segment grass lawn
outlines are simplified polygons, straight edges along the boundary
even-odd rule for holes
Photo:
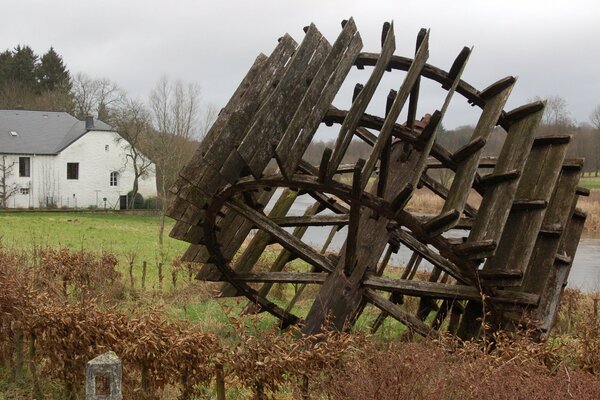
[[[24,212],[7,212],[0,214],[0,236],[4,245],[19,248],[30,249],[36,246],[65,246],[72,249],[83,249],[94,252],[109,251],[116,253],[124,262],[126,254],[135,253],[137,262],[146,261],[151,264],[160,257],[160,248],[158,244],[159,216],[128,215],[116,213],[102,213]],[[164,251],[167,262],[177,255],[181,255],[187,247],[186,243],[169,238],[168,234],[173,224],[172,220],[167,219],[164,240]]]
[[[591,173],[589,174],[584,174],[580,181],[580,186],[582,186],[589,189],[600,189],[600,175],[599,177],[593,176],[595,175]]]

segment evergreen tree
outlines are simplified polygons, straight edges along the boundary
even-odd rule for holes
[[[9,78],[23,87],[33,90],[37,89],[37,67],[38,57],[29,46],[22,46],[18,45],[13,51],[12,61],[11,65]]]
[[[71,91],[71,80],[69,72],[64,64],[61,56],[51,47],[41,58],[39,67],[37,70],[38,74],[39,86],[41,91],[51,91],[56,89]]]
[[[4,86],[6,82],[11,79],[11,73],[13,56],[11,51],[6,50],[0,54],[0,86]]]

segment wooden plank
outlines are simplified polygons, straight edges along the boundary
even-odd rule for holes
[[[392,22],[387,29],[384,42],[382,46],[381,55],[376,64],[367,82],[354,101],[340,129],[329,165],[328,170],[328,178],[332,177],[340,164],[355,133],[359,122],[374,94],[378,86],[390,60],[395,50],[395,39],[393,26]]]
[[[463,72],[469,59],[470,50],[466,53],[464,49],[455,60],[453,64],[454,75],[453,80],[445,98],[444,102],[440,111],[434,112],[429,123],[422,132],[419,137],[419,141],[423,141],[424,145],[420,152],[419,159],[413,171],[413,174],[408,187],[416,188],[427,165],[427,160],[436,140],[439,127],[452,99]],[[401,205],[403,209],[405,204]]]
[[[225,208],[225,216],[216,221],[217,230],[217,238],[222,247],[221,252],[226,259],[231,260],[243,243],[253,226],[253,224],[242,216]],[[216,276],[220,277],[222,275],[212,263],[206,264],[209,261],[210,253],[206,247],[202,245],[200,246],[191,246],[182,257],[182,260],[204,264],[197,275],[197,279],[202,280]],[[276,191],[261,191],[259,197],[259,201],[264,204],[267,204]]]
[[[535,318],[540,322],[539,327],[543,337],[547,337],[556,321],[558,310],[564,289],[566,286],[569,273],[572,266],[572,261],[575,256],[580,238],[582,234],[586,218],[584,213],[583,217],[572,212],[571,218],[563,234],[559,247],[558,254],[570,260],[566,263],[557,261],[551,269],[538,307],[535,313]],[[576,197],[572,205],[574,206],[578,203]]]
[[[293,272],[241,272],[235,274],[235,279],[239,281],[246,282],[277,283],[311,284],[322,284],[328,275],[327,273],[303,272],[305,273]]]
[[[339,214],[337,215],[321,215],[289,216],[277,218],[271,218],[272,222],[282,227],[290,227],[329,226],[343,226],[348,225],[350,217],[348,214]]]
[[[237,260],[233,268],[236,273],[251,271],[254,267],[266,248],[271,243],[272,237],[267,231],[259,230],[253,237],[249,244]],[[297,192],[285,189],[269,213],[269,218],[275,218],[285,216],[289,211],[297,197]],[[220,293],[219,297],[230,297],[239,295],[237,290],[227,282],[220,289]]]
[[[293,259],[294,254],[288,250],[284,248],[279,254],[270,268],[270,272],[281,272],[287,263]],[[323,208],[320,203],[316,202],[305,210],[304,214],[304,218],[308,218],[315,215],[324,209]],[[300,239],[304,236],[309,226],[297,226],[291,234],[299,239]],[[272,284],[266,283],[258,290],[259,296],[266,297],[272,288]],[[328,246],[331,239],[326,241],[324,246]],[[249,304],[246,309],[250,311],[251,306],[253,305]],[[337,231],[333,227],[332,232]],[[277,219],[273,218],[274,222]],[[324,254],[324,251],[320,252]],[[289,311],[289,309],[285,311]]]
[[[416,119],[418,102],[420,87],[420,75],[416,81],[414,86],[411,91],[409,101],[408,111],[407,116],[407,120],[406,124],[408,128],[412,129],[414,127],[414,123]],[[417,36],[415,50],[415,56],[418,51],[424,39],[427,34],[427,29],[421,28]]]
[[[513,208],[510,212],[497,248],[495,256],[488,258],[484,266],[484,270],[504,270],[508,265],[512,269],[520,270],[525,273],[534,249],[535,242],[544,219],[545,209],[538,208],[521,210]],[[533,147],[528,158],[515,195],[515,202],[524,201],[531,199],[547,202],[549,201],[556,185],[567,150],[567,144],[561,143],[559,144],[547,144]],[[516,283],[510,280],[505,281],[499,280],[498,286],[512,286]]]
[[[282,173],[286,176],[292,176],[305,150],[312,138],[343,81],[351,67],[362,46],[362,41],[357,31],[354,21],[351,17],[344,26],[342,31],[310,85],[299,105],[283,136],[276,149],[276,154]]]
[[[416,56],[408,71],[388,114],[386,118],[372,152],[363,169],[362,174],[362,188],[366,187],[368,181],[383,150],[383,146],[385,146],[392,132],[395,123],[398,118],[403,107],[422,70],[429,55],[428,46],[429,31],[423,39]]]
[[[442,209],[441,214],[451,210],[456,210],[461,214],[465,208],[465,205],[476,174],[481,154],[481,149],[472,153],[460,163],[457,169],[446,200]],[[471,138],[471,142],[476,143],[479,139],[485,141],[497,123],[504,106],[511,92],[515,80],[513,77],[509,84],[488,100],[483,110],[479,120]],[[442,233],[441,230],[433,233],[438,234]],[[452,227],[452,225],[445,227],[446,230]]]
[[[303,41],[296,51],[274,91],[259,109],[250,128],[246,133],[237,150],[255,177],[260,177],[269,160],[274,156],[276,147],[279,143],[300,102],[323,63],[331,47],[314,25],[311,24]]]
[[[302,259],[308,263],[326,271],[332,271],[334,267],[330,260],[317,252],[294,236],[275,224],[265,216],[257,212],[241,202],[235,200],[227,203],[227,206],[245,217],[257,226],[269,233],[277,243],[296,254]]]
[[[368,288],[365,292],[365,296],[371,303],[387,313],[392,317],[396,319],[403,324],[407,326],[408,329],[425,337],[437,338],[439,335],[436,331],[432,329],[423,322],[405,311],[397,305],[385,298],[379,295],[374,291]]]
[[[525,270],[521,286],[522,290],[537,293],[541,295],[546,288],[548,279],[555,262],[556,255],[559,249],[561,235],[544,235],[540,229],[528,266]],[[576,198],[575,192],[578,184],[581,171],[567,169],[563,169],[557,181],[556,187],[544,216],[542,227],[550,225],[558,225],[560,232],[566,227],[573,212],[573,203]]]
[[[467,283],[471,282],[469,276],[474,275],[474,271],[467,275],[462,268],[452,262],[446,258],[438,254],[406,232],[402,230],[396,230],[394,233],[402,243],[415,252],[421,255],[425,259],[437,267],[448,273],[458,281],[463,283]]]
[[[213,174],[219,171],[232,150],[236,148],[238,144],[242,139],[251,122],[253,117],[263,102],[271,93],[274,89],[273,84],[278,81],[285,71],[286,66],[296,47],[296,43],[287,33],[281,39],[271,55],[262,67],[256,77],[240,99],[232,104],[228,117],[218,133],[219,139],[213,142],[207,142],[208,146],[201,145],[201,158],[212,167]],[[197,162],[192,162],[189,166],[191,174],[185,174],[190,182],[197,185],[206,180],[204,173],[199,173]]]
[[[344,273],[347,277],[351,275],[356,265],[357,258],[356,254],[357,248],[357,238],[359,226],[358,227],[361,212],[360,199],[362,194],[361,181],[361,170],[364,164],[364,159],[359,159],[356,163],[353,176],[353,181],[351,195],[351,205],[348,232],[345,249],[346,251],[345,256]]]
[[[481,293],[478,288],[472,286],[462,285],[455,285],[443,283],[411,280],[404,280],[384,277],[368,276],[363,282],[364,286],[371,289],[417,297],[428,297],[438,299],[475,300],[481,300]],[[494,295],[488,299],[491,303],[506,304],[537,305],[541,296],[534,294],[521,291],[499,290]]]
[[[513,119],[506,139],[497,161],[495,162],[493,174],[501,174],[513,171],[520,171],[519,177],[512,180],[502,181],[488,187],[483,197],[468,239],[472,241],[491,240],[499,242],[510,212],[517,190],[518,185],[523,173],[535,135],[536,130],[541,120],[543,113],[543,103],[536,102],[520,109],[532,109],[537,111],[532,113],[512,115],[524,115],[519,119]],[[531,168],[538,168],[532,164]],[[510,116],[514,111],[507,114]]]

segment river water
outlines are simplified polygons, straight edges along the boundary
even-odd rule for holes
[[[596,237],[586,237],[581,239],[569,277],[568,286],[573,288],[577,288],[586,292],[591,292],[600,291],[600,238]],[[316,248],[320,248],[325,241],[329,234],[331,227],[310,227],[301,239],[306,243],[311,245]],[[314,201],[309,195],[299,196],[293,205],[288,215],[302,215],[308,206],[310,206]],[[401,246],[398,254],[393,254],[390,261],[390,265],[402,266],[406,264],[413,252],[405,246]],[[339,250],[342,246],[346,238],[348,228],[344,228],[337,232],[332,241],[328,249],[335,250]],[[449,232],[450,236],[465,236],[465,231],[456,230]],[[422,263],[422,267],[429,270],[432,266],[427,263]],[[267,211],[272,206],[272,202],[267,207]],[[272,197],[277,198],[280,196],[276,195]],[[287,229],[291,231],[292,227]]]

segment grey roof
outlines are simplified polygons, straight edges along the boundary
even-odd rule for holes
[[[0,154],[42,154],[53,155],[58,153],[89,131],[96,130],[109,131],[113,130],[111,126],[99,120],[94,120],[94,129],[86,130],[84,121],[79,120],[66,112],[53,112],[18,110],[0,110]],[[16,135],[10,133],[16,131]]]

